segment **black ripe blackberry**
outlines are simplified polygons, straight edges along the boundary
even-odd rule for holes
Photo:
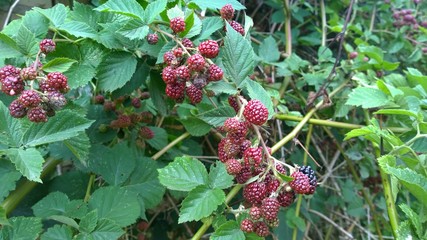
[[[309,166],[303,166],[298,170],[303,173],[308,177],[310,181],[310,185],[316,187],[317,185],[317,180],[314,170]]]

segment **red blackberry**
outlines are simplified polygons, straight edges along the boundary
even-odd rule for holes
[[[190,80],[190,71],[187,66],[183,65],[175,69],[176,77],[180,80],[186,81]]]
[[[15,77],[19,77],[20,73],[20,69],[15,67],[16,66],[9,65],[3,66],[5,67],[0,68],[0,81],[3,81],[6,77],[10,76]]]
[[[173,31],[175,33],[183,32],[185,29],[185,22],[183,18],[181,17],[176,17],[170,20],[170,27]]]
[[[62,92],[66,91],[68,89],[67,78],[66,76],[59,72],[52,72],[47,75],[46,85],[47,89],[51,90],[52,89]]]
[[[178,62],[177,59],[173,53],[174,52],[169,51],[165,53],[164,52],[163,58],[165,63],[169,66],[173,65],[177,65]]]
[[[244,151],[243,156],[245,164],[249,166],[253,166],[255,167],[259,166],[262,161],[262,147],[259,147],[255,148],[251,147],[249,148],[248,148]]]
[[[276,192],[276,191],[278,188],[280,184],[280,181],[277,179],[276,179],[274,175],[271,175],[271,179],[270,177],[269,181],[266,181],[266,185],[268,194],[270,194],[274,192]]]
[[[140,113],[141,121],[141,122],[146,123],[151,123],[151,120],[152,122],[154,116],[153,115],[151,112],[145,111],[146,112],[142,112]]]
[[[266,196],[267,192],[266,188],[265,183],[261,182],[253,182],[247,185],[246,185],[243,191],[243,195],[246,201],[252,204],[260,204],[262,201]]]
[[[195,54],[191,56],[187,59],[187,64],[189,69],[193,71],[202,71],[204,68],[205,64],[205,60],[202,55],[198,54]]]
[[[350,52],[349,57],[350,59],[354,59],[357,58],[358,54],[358,52]]]
[[[277,218],[278,213],[280,208],[280,204],[278,200],[275,198],[266,198],[262,201],[261,208],[261,212],[264,219],[269,220],[273,220],[273,219]]]
[[[27,110],[24,105],[17,100],[15,100],[11,102],[9,106],[10,115],[15,118],[22,118],[27,115]]]
[[[222,79],[223,77],[223,70],[218,66],[214,64],[211,64],[208,69],[208,80],[211,81],[218,81]]]
[[[233,138],[231,138],[227,136],[220,141],[223,142],[223,148],[228,157],[229,158],[233,158],[237,156],[239,154],[240,150],[240,142]]]
[[[264,222],[270,227],[274,228],[278,227],[280,222],[279,223],[279,219],[277,216],[276,218],[270,219],[264,219]]]
[[[142,100],[151,98],[150,97],[150,93],[147,91],[142,92],[140,93],[140,97],[138,97]]]
[[[39,47],[40,47],[41,52],[45,53],[46,54],[54,51],[56,46],[55,42],[51,39],[43,39],[40,43]]]
[[[116,105],[115,102],[110,101],[106,101],[103,103],[104,111],[108,112],[110,111],[114,111],[116,109]]]
[[[151,45],[153,45],[157,44],[158,40],[158,35],[154,33],[152,34],[148,34],[146,38],[147,38],[147,42]]]
[[[154,136],[154,132],[148,127],[144,126],[140,128],[139,132],[139,136],[144,139],[147,139],[148,140],[153,138]]]
[[[227,172],[231,175],[235,175],[238,174],[242,170],[242,166],[240,162],[236,159],[230,159],[225,163]]]
[[[244,110],[243,114],[247,121],[253,124],[258,125],[262,125],[267,121],[268,117],[268,111],[261,101],[257,100],[250,100],[245,107]]]
[[[192,84],[186,88],[186,93],[189,98],[191,103],[193,104],[197,104],[201,102],[203,97],[203,93],[200,89],[196,87]]]
[[[244,139],[240,144],[240,153],[243,157],[243,153],[247,150],[246,149],[250,148],[252,144],[250,140],[246,139]]]
[[[43,122],[47,122],[47,112],[40,106],[36,106],[38,107],[31,108],[28,110],[27,115],[28,119],[32,122],[38,123]]]
[[[98,104],[103,104],[105,100],[104,96],[102,95],[99,95],[95,96],[95,103]]]
[[[199,44],[198,49],[201,55],[208,58],[214,58],[217,56],[218,56],[219,51],[219,47],[217,42],[213,40],[207,40]]]
[[[168,66],[164,68],[162,72],[162,77],[163,81],[167,84],[172,84],[176,83],[177,78],[176,71],[173,67],[169,66]]]
[[[275,163],[275,165],[276,171],[284,175],[288,174],[287,173],[286,169],[285,168],[282,164],[278,163]]]
[[[129,115],[121,114],[119,115],[118,115],[117,119],[110,122],[110,127],[114,129],[125,128],[130,127],[132,124],[132,120],[130,116]]]
[[[254,228],[254,222],[253,224],[252,220],[248,219],[244,219],[241,223],[240,225],[240,229],[244,232],[248,233],[253,232]]]
[[[241,24],[233,20],[234,21],[230,21],[229,23],[232,28],[243,36],[245,35],[245,31]]]
[[[247,125],[243,122],[241,122],[238,118],[234,117],[235,118],[228,118],[224,123],[224,128],[227,133],[233,135],[233,137],[238,138],[245,137],[247,133]]]
[[[233,107],[233,109],[234,109],[236,113],[238,113],[240,108],[239,107],[238,103],[236,99],[236,96],[229,96],[228,98],[228,102],[231,107]]]
[[[185,85],[184,85],[180,83],[172,83],[166,85],[166,89],[165,91],[167,96],[173,99],[179,99],[184,96],[185,90]]]
[[[135,108],[140,108],[141,106],[141,100],[138,98],[136,97],[132,99],[131,102],[132,106]]]
[[[179,47],[178,47],[174,49],[173,52],[174,56],[177,58],[181,58],[183,54],[183,49]]]
[[[295,193],[294,191],[290,191],[288,192],[283,189],[279,194],[277,198],[279,202],[282,207],[287,207],[291,205],[294,202],[295,198]]]
[[[19,94],[24,90],[24,83],[21,78],[12,76],[7,76],[2,82],[1,80],[2,86],[2,91],[6,94],[12,96]]]
[[[289,181],[289,186],[296,192],[294,193],[303,194],[309,194],[311,191],[311,187],[309,178],[304,173],[297,171],[293,173],[292,172],[291,177],[295,178],[290,182]]]
[[[262,237],[266,237],[270,234],[269,229],[266,223],[262,221],[261,221],[254,223],[254,231],[258,236]]]
[[[260,207],[255,206],[251,207],[251,208],[249,212],[250,217],[254,220],[259,220],[262,216],[261,209],[259,208]]]
[[[195,86],[200,89],[203,89],[208,83],[206,78],[205,75],[198,75],[194,78],[193,82],[194,86]]]
[[[227,4],[223,6],[220,10],[220,14],[223,19],[227,20],[231,20],[234,16],[234,9],[231,4]]]
[[[28,68],[23,68],[20,73],[21,78],[24,80],[32,80],[36,79],[37,75],[37,74],[36,70],[31,67],[26,67]]]
[[[24,107],[34,107],[38,106],[41,101],[41,98],[37,92],[33,90],[24,90],[20,96],[19,95],[18,101],[22,103]]]
[[[194,44],[191,40],[187,38],[183,38],[182,41],[183,46],[187,48],[194,48]]]
[[[252,176],[252,172],[250,167],[248,166],[243,166],[241,170],[235,177],[237,183],[242,184],[246,183]]]

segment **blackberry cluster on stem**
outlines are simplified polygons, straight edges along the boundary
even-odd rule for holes
[[[268,116],[268,110],[261,101],[254,99],[247,101],[240,96],[234,96],[229,98],[230,105],[235,109],[237,116],[225,120],[224,125],[218,129],[227,135],[218,143],[218,154],[219,160],[225,163],[228,173],[234,176],[237,183],[244,184],[243,191],[243,195],[249,216],[241,222],[240,228],[245,232],[253,232],[262,237],[267,237],[270,233],[270,228],[278,227],[279,221],[278,214],[281,207],[285,208],[291,205],[295,199],[295,194],[313,194],[317,185],[317,180],[314,172],[309,166],[298,167],[294,168],[280,162],[271,156],[271,152],[270,148],[266,146],[260,132],[260,127],[267,122]],[[291,171],[291,175],[294,179],[288,183],[283,180],[279,175],[288,175],[284,166],[288,167]],[[251,137],[255,137],[255,142]]]
[[[66,105],[67,101],[63,94],[67,92],[69,88],[66,76],[59,72],[52,72],[47,74],[41,70],[42,65],[39,59],[43,57],[47,54],[55,50],[56,45],[54,41],[50,39],[43,39],[40,43],[40,48],[34,63],[21,69],[12,65],[8,65],[0,68],[0,80],[2,92],[8,95],[17,97],[9,106],[9,110],[12,117],[17,118],[22,118],[27,116],[30,121],[37,123],[46,122],[48,118],[55,115],[55,111],[62,109]]]
[[[234,11],[235,11],[231,4],[227,4],[223,6],[220,11],[221,16],[225,21],[229,23],[232,28],[243,36],[245,35],[245,31],[242,25],[236,21],[232,20],[234,16]]]

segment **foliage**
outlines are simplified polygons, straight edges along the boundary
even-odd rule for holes
[[[105,0],[86,4],[70,1],[70,5],[58,4],[46,9],[35,7],[7,25],[0,33],[0,77],[2,89],[0,96],[0,239],[202,239],[207,231],[210,239],[263,239],[257,227],[248,231],[240,225],[243,220],[269,224],[268,238],[289,239],[346,237],[360,239],[392,236],[397,239],[427,239],[427,173],[427,3],[419,1],[319,1],[245,1],[159,0],[155,1]],[[267,198],[278,200],[282,206],[273,219],[263,210],[261,221],[249,214],[252,207],[263,208]],[[40,96],[35,105],[24,105],[25,89],[34,91]],[[257,100],[258,111],[249,117],[245,111],[250,100]],[[234,17],[227,18],[226,3],[235,10]],[[309,165],[316,173],[295,174]],[[250,119],[266,117],[267,123],[255,123]],[[42,116],[29,114],[36,107]]]

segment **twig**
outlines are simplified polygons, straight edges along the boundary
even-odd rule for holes
[[[322,218],[328,222],[340,231],[349,238],[351,239],[355,239],[354,238],[351,233],[348,232],[337,224],[332,220],[323,214],[317,211],[310,209],[307,210],[312,213],[313,213]]]
[[[11,6],[4,21],[3,30],[6,27],[11,17],[13,11],[15,7],[16,7],[20,0],[16,0]]]

